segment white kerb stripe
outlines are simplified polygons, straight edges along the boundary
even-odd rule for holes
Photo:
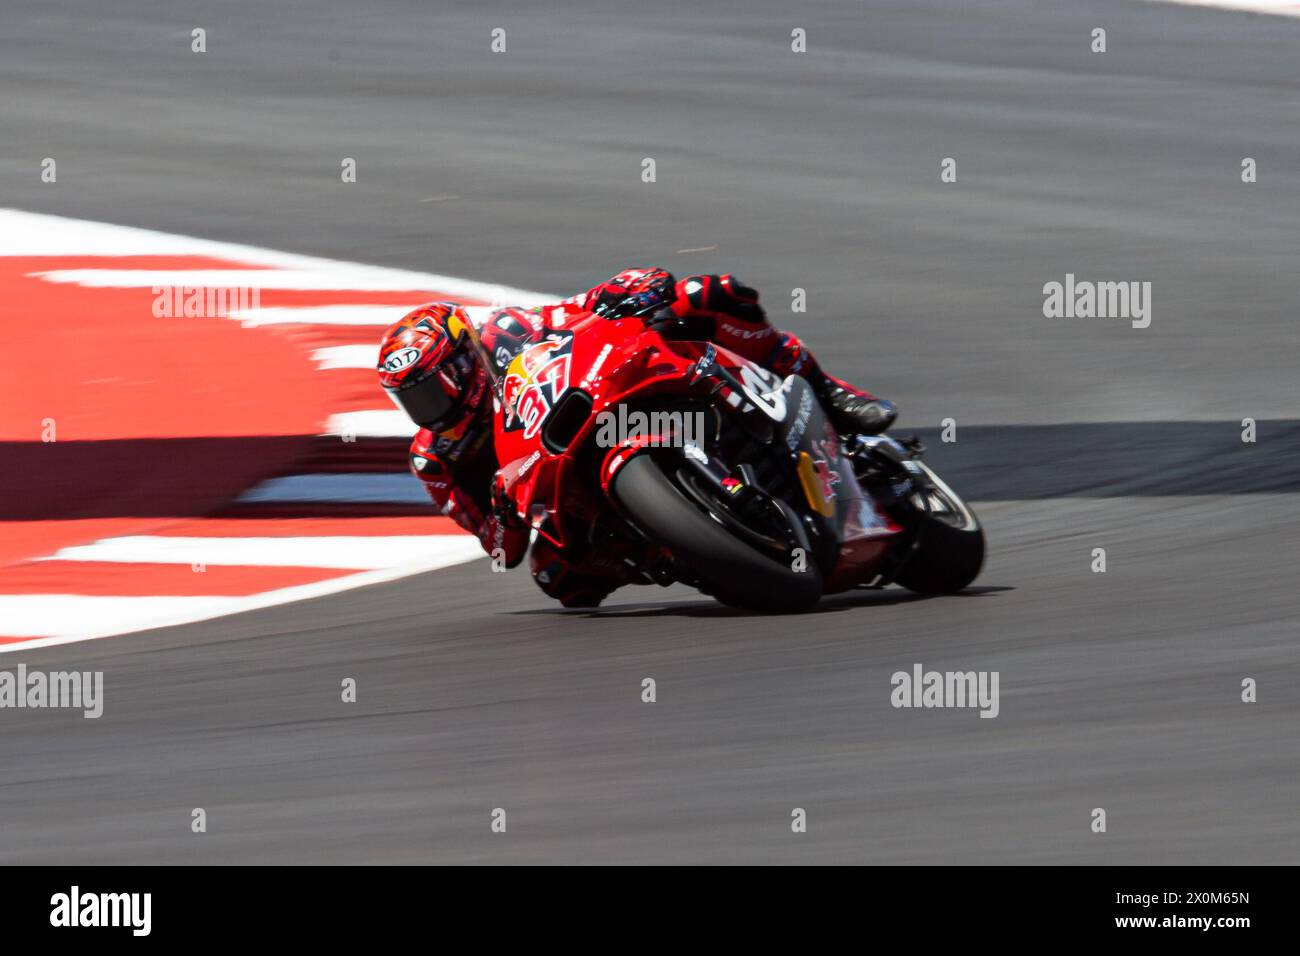
[[[31,641],[0,646],[0,653],[22,653],[36,648],[101,638],[148,629],[193,623],[222,616],[301,601],[394,580],[482,557],[484,553],[477,546],[474,555],[444,555],[440,560],[417,565],[368,571],[236,598],[193,597],[99,597],[76,595],[0,595],[0,620],[7,624],[6,636],[33,636]]]
[[[0,618],[5,636],[20,637],[56,636],[85,629],[92,621],[95,627],[107,629],[137,630],[164,623],[179,616],[215,616],[237,608],[239,599],[227,597],[173,596],[141,597],[38,594],[34,595],[0,595]]]
[[[227,317],[241,322],[244,327],[286,324],[386,327],[396,322],[413,309],[436,298],[427,295],[414,298],[407,305],[343,305],[288,307],[268,307],[248,309],[233,308]],[[465,311],[476,328],[480,328],[497,308],[493,306],[465,306]],[[374,347],[369,364],[373,368],[379,338],[377,333]]]
[[[1167,2],[1198,6],[1213,7],[1228,10],[1246,11],[1256,13],[1300,17],[1300,3],[1293,0],[1157,0],[1157,2]]]
[[[379,349],[377,345],[348,345],[324,347],[313,351],[312,359],[317,362],[319,370],[346,369],[362,369],[375,370],[378,362]]]
[[[385,327],[394,323],[421,302],[414,298],[409,305],[340,305],[297,307],[269,307],[246,309],[237,308],[230,310],[228,317],[239,322],[246,327],[287,324],[346,326],[368,326]],[[380,333],[376,330],[370,365],[373,365],[378,352]]]
[[[20,654],[32,649],[75,643],[160,627],[172,627],[268,607],[274,607],[396,580],[483,557],[481,549],[474,554],[457,557],[452,555],[418,564],[372,571],[269,591],[247,597],[216,598],[172,597],[89,597],[77,594],[0,594],[0,620],[21,614],[28,624],[26,632],[8,631],[10,637],[32,636],[32,640],[17,644],[0,644],[0,654]],[[120,602],[149,602],[131,609]],[[113,604],[91,604],[101,601]]]
[[[425,289],[420,275],[386,270],[357,267],[332,272],[311,270],[215,269],[171,270],[93,269],[55,270],[31,274],[50,282],[97,288],[250,288],[288,290],[317,290],[404,291]]]
[[[87,256],[184,255],[202,256],[279,269],[331,273],[362,271],[371,276],[382,273],[388,277],[382,289],[436,290],[452,298],[471,298],[489,302],[498,301],[513,304],[538,304],[557,300],[557,296],[447,275],[411,271],[284,252],[257,247],[136,228],[9,209],[0,209],[0,256]]]
[[[412,438],[418,429],[404,413],[394,409],[380,409],[331,414],[326,427],[325,434],[374,438],[389,438],[393,437]]]
[[[140,535],[101,539],[89,545],[67,547],[42,560],[287,567],[308,567],[365,570],[418,566],[436,567],[475,557],[483,552],[477,539],[467,534],[443,535],[274,537],[181,537]]]
[[[545,304],[550,298],[527,294],[511,297],[516,290],[487,286],[470,293],[462,282],[456,291],[441,289],[427,281],[430,277],[423,274],[372,267],[357,266],[329,271],[307,270],[250,269],[140,270],[124,269],[68,269],[30,273],[48,282],[98,288],[256,288],[260,290],[397,291],[418,291],[424,293],[419,299],[443,297],[452,301],[459,297],[481,299],[501,305],[527,306]]]

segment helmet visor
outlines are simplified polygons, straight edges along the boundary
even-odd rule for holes
[[[407,414],[410,419],[421,428],[436,429],[453,408],[455,403],[453,397],[448,394],[439,376],[435,374],[415,385],[400,390],[386,389],[387,394],[397,407]]]
[[[475,355],[464,349],[449,359],[435,372],[417,383],[403,388],[386,390],[394,403],[422,428],[437,430],[450,424],[448,420],[465,399],[473,374]]]

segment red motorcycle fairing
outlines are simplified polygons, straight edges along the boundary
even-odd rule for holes
[[[858,483],[836,436],[802,379],[780,377],[713,343],[667,339],[639,317],[607,319],[586,312],[514,356],[500,381],[494,426],[497,454],[505,489],[521,517],[559,548],[591,531],[598,518],[613,509],[605,493],[618,469],[632,456],[670,436],[637,435],[603,450],[588,482],[571,474],[598,425],[600,413],[637,398],[689,396],[714,399],[724,410],[756,409],[778,423],[783,415],[789,419],[779,433],[792,454],[801,452],[801,479],[810,504],[827,509],[809,519],[821,523],[837,543],[824,568],[827,591],[851,588],[873,577],[900,527],[880,512]],[[700,370],[706,364],[719,370],[719,380],[700,382]],[[788,410],[781,391],[798,392],[802,406]]]
[[[588,493],[581,482],[568,481],[575,454],[596,426],[599,413],[639,393],[685,393],[684,378],[701,350],[697,343],[668,343],[638,318],[609,320],[587,313],[575,317],[562,329],[555,330],[514,357],[500,383],[500,406],[495,417],[496,448],[505,487],[521,515],[557,546],[563,546],[573,524],[589,522],[606,506]],[[568,434],[564,446],[543,442],[545,425],[561,402],[574,393],[589,397],[585,420]]]

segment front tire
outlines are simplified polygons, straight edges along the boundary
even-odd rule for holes
[[[662,543],[701,583],[702,588],[727,605],[765,612],[796,612],[811,609],[822,595],[822,576],[813,564],[801,572],[770,558],[737,538],[699,506],[688,499],[649,454],[637,454],[623,464],[614,475],[610,491],[640,529],[653,540]]]

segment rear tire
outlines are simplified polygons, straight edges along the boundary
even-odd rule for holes
[[[917,534],[915,546],[895,578],[897,583],[914,592],[925,594],[947,594],[962,590],[974,580],[981,570],[985,554],[985,538],[979,522],[973,512],[928,466],[922,465],[936,491],[951,504],[952,510],[941,517],[922,511],[916,512]]]
[[[796,612],[811,609],[822,596],[822,577],[816,566],[810,565],[800,572],[763,554],[738,539],[682,493],[649,454],[636,454],[615,472],[610,490],[638,527],[653,540],[662,543],[701,583],[702,588],[727,605],[764,612]]]

